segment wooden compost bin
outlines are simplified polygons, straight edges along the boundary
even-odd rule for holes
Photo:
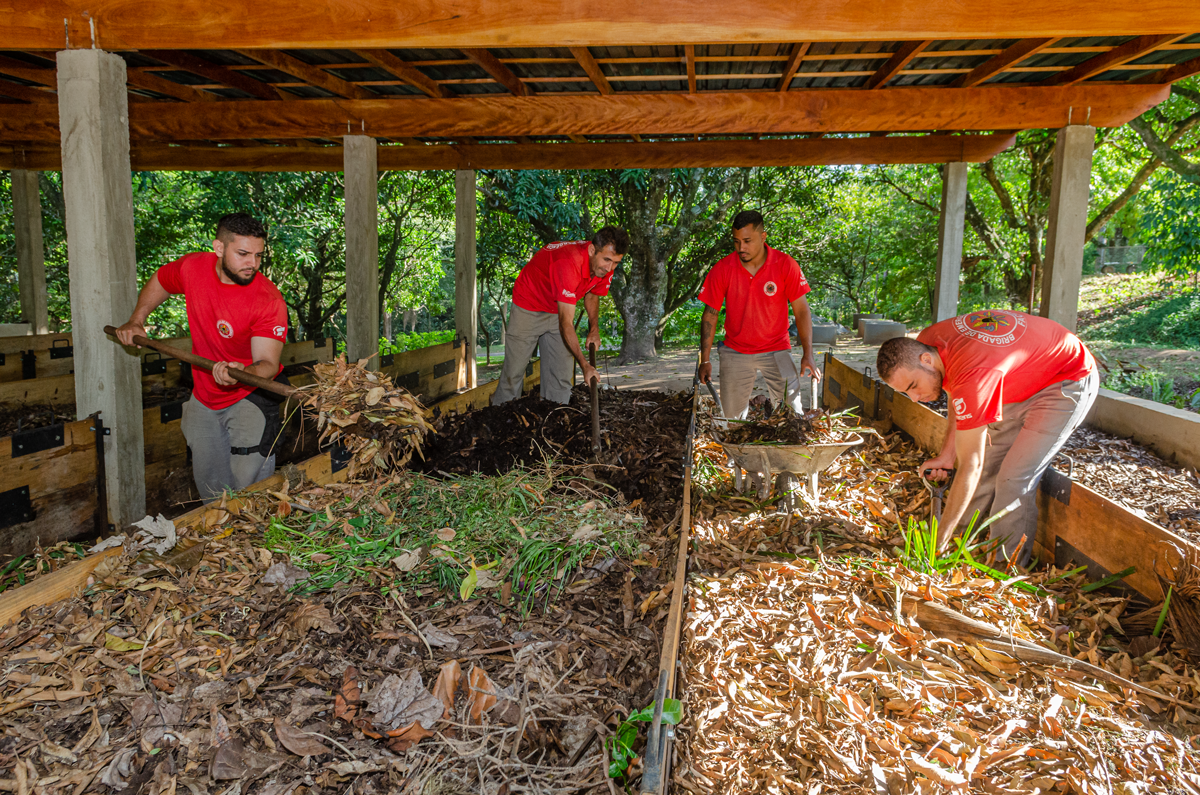
[[[75,422],[43,427],[0,438],[0,555],[24,555],[38,542],[48,545],[94,531],[97,496],[96,467],[96,440],[92,421],[86,418]],[[143,410],[147,499],[148,513],[165,512],[190,494],[192,479],[187,446],[181,431],[182,399]],[[447,343],[391,356],[384,371],[428,403],[456,392],[460,381],[465,381],[465,346]],[[75,402],[73,375],[68,374],[0,384],[0,405],[22,405],[16,394],[63,394],[65,403]],[[332,340],[318,345],[311,341],[285,345],[283,362],[294,385],[312,382],[307,373],[313,364],[333,358]],[[144,395],[150,390],[149,382],[178,387],[181,370],[177,359],[152,359],[154,372],[143,376]],[[463,405],[485,405],[495,386],[467,400]],[[286,402],[280,410],[288,414]],[[38,387],[39,382],[54,386]]]
[[[1189,554],[1200,555],[1199,546],[1143,518],[1050,467],[1043,478],[1038,495],[1039,516],[1035,550],[1040,560],[1051,560],[1060,568],[1072,563],[1088,566],[1088,577],[1097,580],[1133,566],[1137,570],[1120,582],[1152,603],[1162,602],[1164,593],[1160,578],[1176,582]],[[831,410],[857,408],[864,418],[888,424],[909,434],[921,448],[932,454],[940,451],[948,419],[894,390],[857,367],[827,353],[822,405]],[[1133,440],[1162,452],[1136,435],[1136,428],[1158,428],[1168,419],[1183,421],[1145,401],[1121,400],[1122,427],[1134,429]],[[1104,401],[1113,401],[1116,394],[1106,391],[1089,417],[1087,424],[1109,432],[1121,433],[1103,419],[1099,423],[1092,419],[1113,413]]]

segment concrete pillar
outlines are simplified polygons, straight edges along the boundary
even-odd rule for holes
[[[476,175],[474,170],[457,170],[455,174],[456,205],[455,210],[455,315],[456,336],[467,338],[466,371],[466,383],[459,385],[468,388],[477,387],[476,349],[477,327],[476,244]]]
[[[1083,125],[1073,125],[1059,129],[1055,146],[1046,251],[1042,275],[1042,291],[1040,314],[1057,322],[1074,332],[1076,326],[1088,207],[1095,128]]]
[[[103,334],[105,324],[121,325],[132,314],[138,290],[132,198],[125,61],[118,56],[101,50],[83,49],[57,52],[57,79],[74,353],[77,414],[81,419],[98,410],[111,433],[104,448],[110,520],[121,530],[144,516],[146,503],[140,359],[135,350],[126,351]]]
[[[378,244],[378,179],[377,146],[374,137],[359,135],[344,136],[344,185],[345,193],[347,358],[351,362],[378,354],[380,331],[378,292],[379,265]],[[380,364],[377,359],[372,366]]]
[[[11,187],[20,302],[23,321],[30,324],[32,334],[48,334],[48,318],[41,206],[37,172],[15,168],[11,173]]]
[[[969,164],[964,162],[945,163],[938,233],[938,254],[934,302],[934,322],[950,319],[958,315],[959,287],[961,271]]]

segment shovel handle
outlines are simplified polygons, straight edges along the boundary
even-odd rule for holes
[[[132,340],[135,345],[146,347],[190,364],[211,370],[217,362],[174,347],[136,334]],[[299,391],[294,387],[233,368],[228,368],[229,376],[240,383],[269,391],[285,397],[292,397]],[[117,329],[109,325],[104,327],[105,333],[115,338]]]

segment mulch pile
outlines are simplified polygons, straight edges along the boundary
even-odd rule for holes
[[[649,391],[600,389],[601,455],[593,464],[590,394],[582,385],[574,390],[568,405],[543,400],[535,393],[507,403],[440,420],[435,434],[427,438],[423,460],[413,460],[411,468],[427,473],[500,473],[520,464],[536,466],[548,457],[561,465],[580,465],[587,476],[613,487],[654,522],[669,521],[679,511],[682,485],[682,463],[691,407],[690,393],[667,394]]]
[[[17,406],[7,406],[0,410],[0,437],[9,436],[19,431],[45,427],[57,424],[69,423],[77,421],[75,404],[71,402],[66,404],[32,404]],[[184,399],[190,396],[191,389],[185,387],[158,388],[143,396],[143,408],[150,408]]]
[[[782,403],[773,409],[768,399],[756,406],[752,403],[746,421],[731,421],[731,427],[722,436],[723,440],[732,444],[753,444],[758,443],[792,445],[833,444],[843,441],[852,430],[838,418],[831,416],[822,409],[815,409],[801,413],[794,411],[789,405]]]

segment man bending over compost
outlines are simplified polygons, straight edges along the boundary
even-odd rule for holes
[[[762,372],[772,399],[789,403],[795,411],[800,411],[800,375],[821,378],[813,356],[811,314],[805,296],[811,289],[795,259],[767,245],[763,216],[750,209],[736,215],[732,223],[733,253],[717,262],[707,275],[698,297],[705,306],[701,323],[700,380],[709,384],[712,374],[711,351],[723,303],[725,307],[725,340],[719,347],[719,382],[722,407],[725,417],[744,419],[758,371]],[[791,306],[802,348],[801,367],[798,371],[791,354],[788,313]]]
[[[967,525],[977,510],[981,519],[1006,510],[990,527],[991,537],[1001,539],[1003,555],[1024,568],[1030,563],[1037,525],[1036,491],[1044,472],[1073,431],[1082,423],[1099,390],[1097,365],[1081,339],[1053,320],[1014,311],[988,310],[970,313],[929,326],[915,338],[894,338],[882,344],[877,357],[877,369],[884,382],[916,401],[935,401],[944,389],[948,396],[948,429],[941,453],[920,465],[932,479],[943,480],[957,467],[938,530],[938,548],[946,549],[956,528]]]
[[[541,397],[564,404],[569,402],[572,383],[572,360],[580,364],[585,385],[599,376],[581,350],[574,324],[577,303],[582,297],[589,324],[586,343],[600,345],[598,322],[599,298],[608,294],[614,271],[628,249],[629,239],[624,230],[605,225],[588,241],[554,243],[540,249],[520,272],[513,289],[513,305],[505,338],[505,355],[498,386],[492,398],[492,405],[499,405],[520,397],[527,364],[537,347],[541,351]]]
[[[247,214],[237,213],[220,218],[212,252],[191,253],[161,267],[142,289],[130,319],[116,331],[123,345],[132,345],[134,335],[145,335],[144,323],[150,314],[173,294],[184,294],[193,353],[217,361],[211,373],[201,368],[193,369],[194,390],[183,408],[182,431],[191,450],[194,480],[201,498],[209,503],[227,488],[241,489],[272,474],[276,462],[271,448],[280,430],[279,397],[241,384],[228,375],[232,368],[273,380],[282,373],[280,361],[287,328],[287,308],[277,287],[259,272],[267,236],[266,226]]]

